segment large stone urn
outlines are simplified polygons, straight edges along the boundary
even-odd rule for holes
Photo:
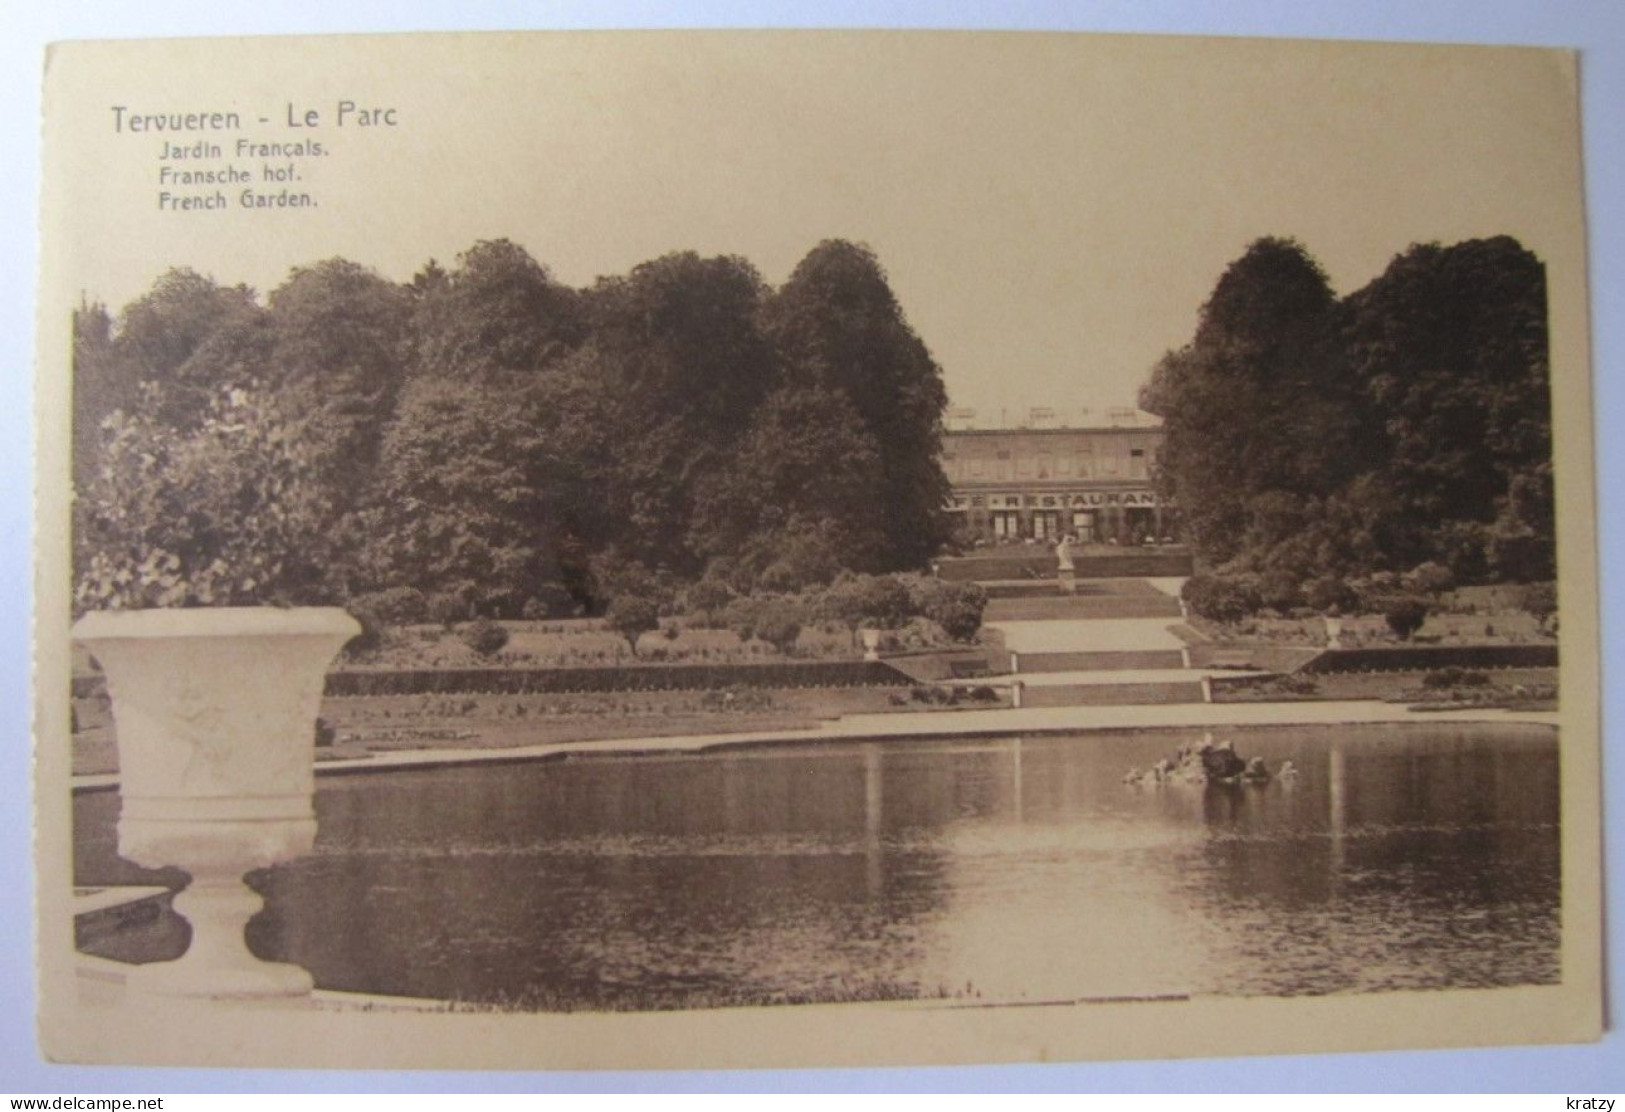
[[[313,805],[314,730],[326,669],[344,643],[360,631],[357,623],[338,608],[224,608],[90,613],[75,624],[72,635],[97,659],[106,677],[117,732],[122,810],[118,830],[120,855],[145,867],[177,866],[192,875],[191,883],[175,900],[175,909],[192,924],[191,946],[179,960],[136,967],[127,981],[131,988],[168,996],[251,997],[303,995],[312,989],[311,975],[299,966],[261,962],[247,948],[243,928],[263,903],[243,881],[243,873],[297,857],[311,850],[316,829]]]

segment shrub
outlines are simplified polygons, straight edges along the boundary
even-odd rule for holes
[[[361,627],[360,631],[345,644],[342,651],[344,656],[351,659],[368,654],[376,650],[382,645],[383,639],[382,625],[371,611],[360,606],[352,604],[349,612]]]
[[[332,747],[336,738],[336,730],[325,718],[318,716],[314,726],[314,745],[318,748]]]
[[[754,625],[754,635],[782,652],[788,653],[795,644],[802,628],[802,616],[799,607],[788,600],[772,600],[762,607],[756,618]]]
[[[1554,582],[1531,583],[1520,591],[1517,605],[1536,619],[1542,630],[1549,630],[1557,613],[1557,596]]]
[[[322,582],[333,515],[316,471],[314,446],[265,398],[234,387],[213,398],[196,428],[182,429],[164,422],[162,391],[149,385],[134,408],[113,413],[104,423],[100,465],[75,507],[76,572],[75,605],[80,610],[322,603],[332,600]]]
[[[1182,597],[1192,611],[1204,618],[1225,623],[1235,623],[1258,612],[1262,604],[1257,588],[1250,579],[1234,576],[1198,575],[1187,580],[1182,590]]]
[[[428,619],[448,629],[470,617],[471,609],[465,597],[456,592],[441,592],[428,597],[426,604],[426,611]]]
[[[674,605],[676,592],[670,574],[663,570],[652,570],[636,560],[622,558],[613,552],[606,552],[593,557],[590,562],[591,575],[596,588],[593,595],[600,600],[608,599],[610,604],[622,597],[635,596],[651,602],[658,612]]]
[[[1311,579],[1304,589],[1305,602],[1314,610],[1324,614],[1349,612],[1358,608],[1359,598],[1353,587],[1341,578],[1333,575],[1325,575]]]
[[[1439,563],[1428,561],[1416,566],[1405,578],[1411,588],[1421,594],[1436,597],[1455,587],[1455,577],[1449,568]]]
[[[1265,573],[1259,580],[1259,594],[1263,605],[1279,612],[1286,613],[1300,606],[1303,600],[1303,594],[1297,576],[1285,571],[1276,570]]]
[[[428,601],[422,592],[410,586],[402,586],[356,596],[349,605],[351,612],[366,612],[382,625],[397,626],[422,622],[428,616]]]
[[[910,689],[910,698],[914,701],[930,706],[952,705],[956,703],[958,694],[956,689],[922,685],[918,685]]]
[[[657,601],[647,596],[635,595],[620,595],[613,599],[605,613],[606,622],[611,629],[627,640],[633,656],[637,656],[637,641],[642,634],[656,629],[659,624],[659,607]]]
[[[499,623],[486,618],[480,618],[473,622],[462,632],[461,639],[469,648],[481,657],[490,657],[504,648],[509,640],[509,631]]]
[[[690,613],[702,613],[708,615],[722,611],[735,597],[734,593],[725,582],[717,578],[705,577],[688,587],[684,597],[685,606]]]
[[[1445,522],[1431,531],[1431,549],[1438,554],[1438,559],[1449,569],[1456,583],[1480,582],[1489,572],[1489,551],[1491,540],[1491,531],[1488,525],[1477,521],[1455,520]]]
[[[895,629],[905,625],[912,613],[912,608],[908,590],[902,581],[894,576],[866,576],[861,578],[858,591],[859,611],[865,623],[881,629]]]
[[[925,593],[922,611],[924,617],[938,624],[951,640],[966,642],[974,640],[981,627],[987,600],[985,590],[973,583],[938,583],[939,589]]]
[[[581,609],[573,596],[560,584],[547,584],[538,589],[536,593],[525,602],[521,612],[523,617],[529,620],[542,620],[553,617],[573,616]]]
[[[1429,612],[1429,605],[1425,600],[1410,596],[1399,596],[1387,600],[1383,607],[1383,615],[1390,629],[1402,640],[1407,640],[1424,624]]]
[[[764,600],[751,596],[739,596],[730,601],[723,609],[721,616],[722,625],[736,633],[742,642],[749,642],[755,635],[756,624],[765,604]]]
[[[846,574],[818,594],[816,602],[816,613],[819,618],[839,622],[852,631],[855,640],[859,628],[890,630],[904,626],[915,612],[914,599],[903,577]]]

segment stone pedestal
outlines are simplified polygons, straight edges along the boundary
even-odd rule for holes
[[[864,647],[863,660],[872,662],[880,660],[879,648],[881,641],[881,631],[873,629],[862,629],[861,634]]]
[[[313,808],[314,729],[327,666],[360,626],[340,609],[224,608],[91,613],[74,626],[74,637],[93,654],[106,676],[118,738],[122,806],[118,852],[129,860],[147,867],[179,866],[193,881],[175,900],[175,909],[192,924],[192,943],[180,960],[138,967],[128,980],[132,988],[165,995],[254,997],[300,995],[311,991],[310,975],[300,967],[261,962],[248,951],[242,929],[263,901],[242,882],[243,873],[295,858],[311,849],[317,828]]]

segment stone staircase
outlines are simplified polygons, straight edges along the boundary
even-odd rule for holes
[[[1189,653],[1167,628],[1181,621],[1182,613],[1177,599],[1142,578],[1079,579],[1070,591],[1057,580],[994,581],[983,585],[991,591],[983,621],[1005,628],[1011,653],[1003,663],[1009,682],[1021,682],[1023,707],[1104,706],[1197,703],[1204,701],[1202,672],[1191,668]]]

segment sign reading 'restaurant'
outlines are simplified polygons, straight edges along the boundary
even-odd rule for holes
[[[1093,509],[1103,507],[1155,507],[1160,504],[1155,493],[1150,490],[1126,491],[1083,491],[1052,494],[1022,494],[954,495],[951,499],[951,508],[1020,508],[1024,507]]]

